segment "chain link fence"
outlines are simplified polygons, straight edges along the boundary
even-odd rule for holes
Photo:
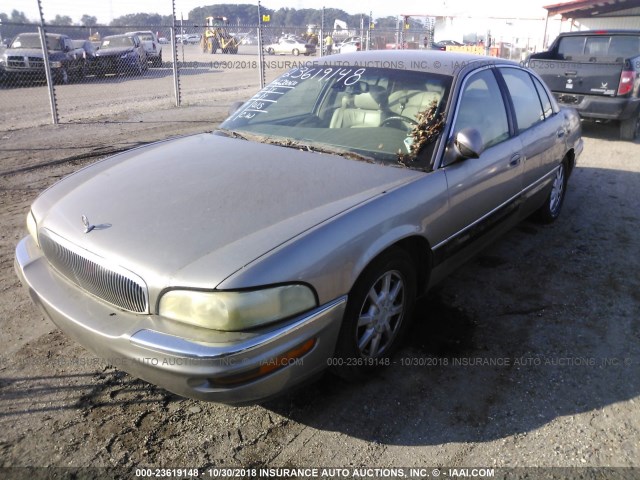
[[[235,101],[246,100],[251,93],[287,70],[326,55],[366,50],[407,49],[423,50],[442,47],[433,43],[433,27],[418,29],[376,29],[362,28],[338,30],[324,29],[317,25],[278,27],[267,24],[249,25],[231,24],[224,17],[206,17],[198,26],[174,18],[173,25],[88,27],[17,23],[3,23],[3,30],[12,32],[10,42],[0,47],[0,130],[50,123],[65,123],[96,119],[108,119],[133,110],[154,111],[185,104],[214,105],[226,110]],[[447,47],[519,60],[523,51],[513,48],[512,43],[494,39],[494,44],[487,47]]]

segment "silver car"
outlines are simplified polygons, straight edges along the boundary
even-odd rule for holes
[[[17,245],[15,269],[37,305],[65,332],[113,365],[183,396],[233,404],[256,402],[277,394],[329,368],[350,379],[389,362],[409,325],[414,300],[503,231],[532,215],[547,223],[558,218],[570,175],[583,146],[577,112],[560,108],[538,76],[514,63],[498,59],[433,51],[379,51],[335,56],[286,72],[232,113],[217,131],[159,142],[116,155],[72,174],[43,193],[33,204],[27,218],[28,236]]]

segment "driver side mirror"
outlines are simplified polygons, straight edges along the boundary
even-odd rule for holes
[[[472,158],[479,158],[484,150],[484,143],[480,133],[476,128],[468,127],[456,133],[455,137],[449,143],[446,150],[442,166],[447,166],[460,161]]]

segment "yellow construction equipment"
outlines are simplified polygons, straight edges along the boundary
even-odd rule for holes
[[[201,41],[202,52],[206,53],[215,54],[220,47],[222,53],[236,54],[238,51],[238,47],[240,40],[231,35],[228,30],[229,21],[227,17],[219,16],[210,16],[206,18],[206,28]]]

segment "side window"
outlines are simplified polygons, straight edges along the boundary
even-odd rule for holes
[[[545,89],[538,79],[532,77],[536,88],[538,92],[540,100],[541,101],[544,115],[545,118],[549,118],[553,114],[553,110],[552,106],[551,101]]]
[[[545,118],[538,94],[531,77],[527,72],[514,68],[501,68],[500,70],[506,83],[513,102],[519,131],[524,131],[541,121]]]
[[[471,127],[478,130],[483,140],[485,149],[509,138],[509,129],[505,106],[496,78],[491,70],[487,69],[472,75],[465,85],[460,97],[459,104],[453,131],[454,135],[464,128]]]

